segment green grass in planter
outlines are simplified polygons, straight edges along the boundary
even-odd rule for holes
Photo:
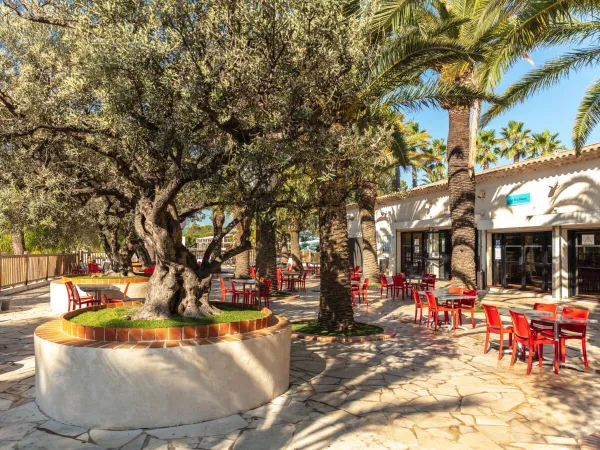
[[[383,333],[384,330],[380,327],[373,325],[361,323],[357,323],[355,329],[345,333],[340,331],[332,331],[319,327],[316,321],[302,321],[304,322],[291,323],[292,330],[299,333],[322,336],[337,336],[341,337],[354,336],[368,336],[376,334]]]
[[[77,280],[85,280],[92,279],[97,280],[119,278],[148,278],[148,276],[138,275],[125,276],[119,275],[102,276],[80,275],[65,275],[65,277],[70,279]]]
[[[176,316],[169,319],[159,320],[124,320],[123,317],[128,316],[133,316],[141,307],[123,307],[103,309],[95,312],[86,312],[70,319],[70,321],[77,324],[95,327],[116,328],[163,328],[179,326],[200,325],[208,325],[212,324],[234,322],[261,318],[266,316],[266,314],[256,310],[241,309],[235,305],[224,303],[220,303],[216,305],[223,313],[219,315],[199,319]]]

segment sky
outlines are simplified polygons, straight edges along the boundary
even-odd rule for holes
[[[582,70],[577,73],[572,72],[569,78],[564,78],[560,83],[545,91],[540,92],[531,97],[522,104],[516,106],[492,121],[486,128],[496,129],[496,137],[500,134],[500,128],[506,126],[509,120],[521,121],[525,123],[525,128],[531,129],[533,133],[539,133],[548,128],[552,133],[559,132],[559,138],[567,148],[572,148],[571,137],[572,127],[575,119],[578,106],[586,90],[598,76],[597,66]],[[415,113],[404,114],[407,119],[417,121],[422,129],[426,129],[433,138],[447,138],[448,126],[448,120],[446,111],[429,108]],[[497,93],[501,93],[514,82],[534,68],[530,63],[523,60],[512,68],[503,78],[497,89]],[[536,67],[555,57],[559,56],[572,49],[568,47],[560,47],[549,49],[542,49],[535,52],[530,55]],[[600,127],[596,127],[588,140],[588,144],[600,142]],[[402,178],[410,185],[410,172],[403,171]],[[507,164],[505,158],[499,164]],[[419,182],[423,176],[419,175]]]

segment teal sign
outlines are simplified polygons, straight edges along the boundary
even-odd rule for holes
[[[525,193],[527,194],[521,194],[511,195],[507,196],[507,204],[508,206],[512,206],[526,204],[530,203],[530,193]]]

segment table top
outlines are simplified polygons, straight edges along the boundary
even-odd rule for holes
[[[85,292],[90,291],[113,290],[118,289],[116,286],[108,284],[76,284],[76,286],[80,289]]]
[[[598,323],[598,319],[576,319],[562,316],[561,314],[551,314],[546,311],[542,311],[525,308],[512,307],[510,308],[499,308],[499,310],[503,312],[508,311],[512,311],[524,314],[528,317],[540,322],[563,324],[579,324]]]
[[[437,295],[433,294],[439,299],[444,300],[466,300],[477,299],[477,296],[472,295],[456,294],[447,294]]]
[[[232,278],[232,282],[233,281],[237,283],[248,284],[256,284],[257,282],[256,280],[252,279],[236,279]]]
[[[297,272],[283,271],[282,273],[283,275],[292,276],[298,276],[302,275],[302,272]]]

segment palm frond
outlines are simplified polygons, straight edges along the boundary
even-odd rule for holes
[[[595,126],[600,122],[600,78],[597,78],[593,84],[588,88],[579,106],[575,123],[573,130],[573,141],[575,149],[579,153],[581,149],[584,145]]]
[[[540,90],[546,89],[552,86],[568,75],[570,71],[577,71],[584,67],[600,62],[600,47],[576,50],[560,57],[554,59],[537,69],[530,72],[519,81],[513,84],[501,97],[502,101],[491,106],[489,110],[482,116],[482,125],[489,123],[489,121],[498,116],[511,106],[522,102],[532,95]]]

